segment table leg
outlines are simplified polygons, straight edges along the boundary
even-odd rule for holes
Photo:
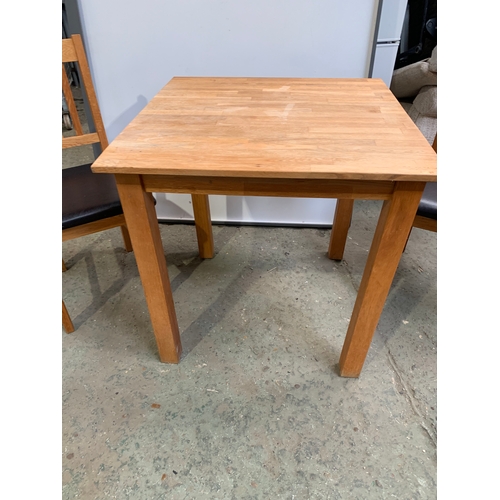
[[[122,225],[123,226],[120,226],[124,243],[125,248],[127,252],[131,252],[133,250],[131,242],[129,233],[127,227]]]
[[[328,252],[328,258],[335,260],[342,260],[348,232],[352,217],[354,199],[337,199],[335,211]]]
[[[379,219],[354,307],[339,363],[341,376],[348,377],[358,377],[361,372],[370,344],[381,314],[394,276],[420,201],[425,184],[421,182],[396,182],[394,191],[391,199],[384,202]]]
[[[118,174],[115,178],[141,279],[159,352],[160,361],[170,363],[178,363],[182,350],[178,326],[170,284],[153,198],[150,194],[144,191],[140,175]]]
[[[208,195],[198,194],[191,194],[192,200],[195,223],[198,242],[199,252],[201,258],[212,258],[214,254],[214,245],[212,228]]]

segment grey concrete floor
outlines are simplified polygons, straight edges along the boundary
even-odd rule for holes
[[[71,334],[62,333],[63,358],[62,453],[63,499],[175,499],[436,499],[436,234],[414,228],[402,258],[360,379],[342,379],[337,372],[338,360],[381,205],[378,201],[357,201],[343,262],[327,259],[329,229],[214,226],[215,258],[200,260],[193,225],[160,225],[184,351],[179,365],[160,364],[134,254],[125,252],[119,228],[63,243],[62,253],[69,270],[62,275],[62,294],[77,330]]]

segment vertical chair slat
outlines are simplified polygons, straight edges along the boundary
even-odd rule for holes
[[[65,69],[64,64],[62,64],[62,88],[63,92],[68,108],[73,125],[75,131],[77,135],[82,135],[84,134],[71,90],[70,85]]]
[[[87,97],[95,128],[100,140],[102,150],[106,149],[108,142],[97,99],[94,89],[90,72],[83,44],[80,36],[72,35],[75,51],[78,58],[80,71]]]

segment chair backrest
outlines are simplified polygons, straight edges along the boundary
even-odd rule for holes
[[[62,39],[62,90],[74,128],[75,134],[71,136],[62,138],[62,148],[64,149],[73,147],[99,143],[102,151],[108,146],[108,142],[96,96],[89,67],[81,37],[80,35],[76,34],[67,39]],[[67,73],[65,66],[68,63],[75,63],[78,65],[82,89],[86,94],[88,103],[92,117],[96,132],[86,133],[83,130],[76,107]]]

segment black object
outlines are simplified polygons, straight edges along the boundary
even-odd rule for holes
[[[430,57],[434,48],[437,44],[437,4],[436,0],[409,0],[408,4],[409,10],[409,18],[408,43],[409,49],[402,53],[398,52],[395,65],[395,69],[401,68]]]
[[[62,169],[62,230],[118,215],[123,213],[113,174],[94,174],[91,170],[91,163],[80,166]]]
[[[437,220],[437,182],[427,182],[423,192],[421,200],[416,215],[428,218],[429,219]]]

